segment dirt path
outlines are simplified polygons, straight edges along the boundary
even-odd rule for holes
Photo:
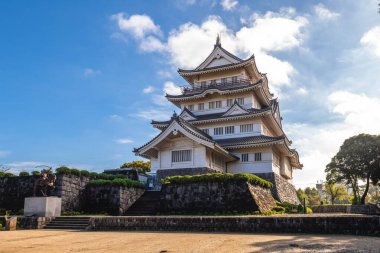
[[[225,252],[231,253],[240,252],[296,252],[337,252],[341,253],[346,252],[358,253],[365,252],[380,253],[380,237],[374,237],[346,236],[334,235],[274,234],[195,233],[142,232],[87,232],[56,230],[51,231],[47,230],[24,230],[22,231],[0,232],[0,253],[36,253],[44,252],[53,253],[76,252],[109,252],[116,253],[121,252],[146,253],[171,253],[176,252],[187,253],[216,252],[220,253]]]

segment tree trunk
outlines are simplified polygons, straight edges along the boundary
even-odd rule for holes
[[[367,173],[366,183],[366,187],[364,192],[361,198],[361,204],[365,204],[365,200],[369,189],[370,181],[370,172]]]

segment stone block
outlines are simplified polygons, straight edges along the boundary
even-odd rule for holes
[[[24,211],[24,215],[27,216],[50,217],[56,217],[61,215],[61,198],[55,197],[27,197],[29,198],[25,198]]]

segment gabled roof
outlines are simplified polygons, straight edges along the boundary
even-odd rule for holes
[[[185,109],[181,112],[180,116],[183,120],[184,119],[188,121],[191,120],[195,120],[196,118],[196,116],[189,110],[185,107]]]
[[[212,137],[192,125],[185,120],[174,114],[172,118],[168,127],[167,127],[159,134],[150,141],[144,145],[136,149],[134,149],[134,153],[143,157],[149,158],[152,153],[156,152],[155,146],[166,139],[170,134],[176,134],[180,133],[202,145],[206,146],[223,155],[231,160],[236,160],[237,158],[224,149],[212,139]]]
[[[228,116],[243,114],[245,114],[249,113],[249,111],[240,106],[237,102],[237,100],[235,100],[233,105],[222,115],[223,117]]]
[[[272,136],[258,135],[256,136],[242,137],[236,138],[220,139],[216,140],[218,144],[225,148],[236,148],[254,145],[265,144],[270,144],[281,141],[285,140],[285,136]]]
[[[228,120],[233,120],[247,118],[264,115],[271,112],[271,108],[269,107],[265,107],[267,108],[259,109],[252,108],[248,109],[243,109],[246,111],[243,113],[239,114],[227,115],[223,115],[227,112],[216,113],[210,114],[196,115],[192,114],[197,118],[193,120],[188,120],[188,122],[195,125],[196,124],[200,124],[208,122],[212,122]],[[160,129],[166,127],[172,121],[156,121],[152,120],[151,124]]]

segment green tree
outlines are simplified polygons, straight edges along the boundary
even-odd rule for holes
[[[364,134],[361,134],[345,140],[338,153],[333,157],[331,161],[326,167],[325,173],[327,173],[326,177],[328,184],[343,183],[348,185],[352,188],[354,195],[354,201],[364,204],[369,188],[371,182],[374,184],[378,184],[380,179],[380,136]],[[361,180],[365,182],[364,190],[362,195],[359,186],[359,181]]]
[[[134,162],[129,162],[125,163],[120,167],[123,168],[132,168],[136,169],[140,172],[143,173],[150,172],[151,163],[150,161],[144,162],[146,161],[132,161]]]
[[[347,188],[345,186],[336,184],[332,182],[329,182],[325,183],[325,190],[326,194],[330,196],[331,202],[333,205],[336,203],[336,200],[349,200],[349,196],[347,192]]]
[[[307,204],[308,202],[308,196],[300,187],[297,191],[297,195],[299,200],[302,202],[303,202],[303,199],[306,199]]]

